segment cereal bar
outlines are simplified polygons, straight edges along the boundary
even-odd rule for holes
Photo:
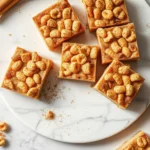
[[[73,37],[78,35],[83,32],[84,32],[84,28],[81,24],[79,20],[72,7],[67,0],[59,0],[57,3],[51,6],[34,17],[33,18],[34,21],[37,27],[45,41],[50,50],[52,50],[59,46],[60,45],[65,41]]]
[[[98,40],[101,50],[102,64],[105,64],[110,63],[116,58],[120,60],[126,61],[129,60],[137,60],[140,58],[140,54],[139,51],[136,37],[135,28],[133,23],[129,23],[129,24],[121,26],[119,26],[108,28],[101,28],[97,29],[97,32],[96,32]]]
[[[64,43],[62,49],[62,57],[60,69],[59,74],[59,78],[68,79],[79,80],[84,81],[95,82],[96,78],[96,67],[97,59],[99,48],[96,46],[88,46],[83,44],[69,43]]]
[[[19,93],[27,96],[32,98],[39,99],[40,93],[41,90],[48,73],[52,66],[52,61],[44,58],[40,56],[35,52],[29,52],[23,49],[18,47],[15,52],[15,53],[12,58],[11,62],[7,71],[4,79],[2,85],[2,87]]]
[[[106,27],[107,27],[129,23],[129,18],[127,10],[125,3],[125,0],[82,0],[86,8],[87,15],[88,19],[88,24],[89,28],[91,31],[101,27],[101,28]]]
[[[144,78],[142,77],[137,73],[130,69],[130,66],[125,65],[121,62],[118,60],[114,60],[107,68],[102,75],[97,83],[94,88],[108,98],[113,102],[119,107],[125,109],[127,108],[137,94],[141,87],[144,81]]]
[[[144,132],[140,131],[137,133],[137,134],[130,139],[124,143],[123,142],[122,146],[117,149],[118,150],[150,150],[150,139]]]

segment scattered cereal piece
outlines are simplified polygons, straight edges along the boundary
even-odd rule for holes
[[[45,117],[46,120],[50,120],[54,119],[55,115],[52,111],[49,110],[46,114]]]
[[[6,142],[5,138],[2,136],[0,136],[0,146],[4,146]]]
[[[4,132],[8,130],[8,124],[4,122],[0,122],[0,131]]]

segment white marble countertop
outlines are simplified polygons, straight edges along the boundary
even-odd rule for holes
[[[120,133],[112,137],[105,140],[99,141],[94,143],[84,144],[70,144],[58,142],[44,137],[39,135],[28,128],[17,119],[8,109],[2,100],[0,100],[0,120],[6,121],[10,125],[11,129],[7,134],[6,132],[6,138],[8,142],[6,146],[2,148],[0,146],[0,149],[5,150],[47,150],[51,149],[56,150],[71,150],[69,149],[76,150],[102,150],[106,150],[110,149],[111,150],[115,150],[120,144],[140,130],[142,130],[149,134],[150,134],[150,106],[147,110],[139,119],[128,128]]]

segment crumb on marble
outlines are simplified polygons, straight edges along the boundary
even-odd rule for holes
[[[50,120],[54,119],[55,115],[54,112],[49,110],[45,115],[45,118],[46,120]]]
[[[5,122],[0,122],[0,131],[3,132],[7,131],[8,129],[8,124]]]
[[[75,103],[74,102],[74,100],[71,100],[71,104]]]
[[[16,12],[21,13],[20,8],[16,10]]]

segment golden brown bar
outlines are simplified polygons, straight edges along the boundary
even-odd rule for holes
[[[54,4],[34,17],[33,18],[34,21],[37,27],[46,43],[49,49],[52,50],[59,46],[60,45],[65,41],[72,38],[73,37],[78,35],[83,32],[84,32],[84,28],[81,24],[79,20],[72,7],[67,0],[60,0],[55,4]]]
[[[106,29],[101,28],[97,29],[97,32],[96,32],[98,40],[101,50],[102,64],[105,64],[110,63],[116,58],[123,61],[132,60],[138,60],[140,57],[140,55],[137,42],[135,30],[135,27],[133,23],[129,23],[129,24],[121,26],[114,27],[108,28],[104,28]]]
[[[66,79],[80,80],[83,81],[95,82],[96,78],[96,66],[99,49],[97,46],[90,46],[82,44],[72,43],[63,43],[62,52],[62,57],[60,69],[59,74],[59,78]]]
[[[117,149],[118,150],[150,150],[150,139],[144,132],[140,131],[130,139],[124,143],[123,142],[122,146]]]
[[[113,26],[120,25],[124,24],[129,23],[129,18],[125,2],[125,0],[82,0],[85,6],[87,14],[88,20],[88,24],[89,28],[91,31],[96,30],[96,29],[101,27],[101,28]]]
[[[48,73],[52,66],[52,61],[44,58],[40,56],[35,52],[30,52],[18,47],[17,48],[14,55],[13,56],[10,64],[3,81],[2,86],[2,87],[16,92],[32,98],[39,99],[40,95],[40,92],[43,86],[45,80],[48,74]]]
[[[0,17],[6,12],[20,0],[0,0]]]
[[[131,70],[130,66],[128,66],[124,64],[118,60],[114,60],[107,68],[102,75],[97,83],[94,88],[99,92],[108,98],[119,107],[125,109],[127,108],[139,91],[144,81],[144,78],[140,76],[140,75],[132,70]]]

